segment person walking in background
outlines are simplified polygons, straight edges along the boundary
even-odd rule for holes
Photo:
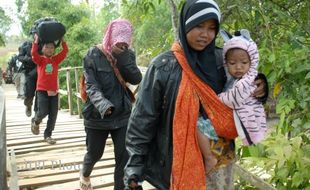
[[[35,96],[35,92],[37,79],[37,75],[36,64],[33,62],[31,54],[32,45],[32,41],[26,41],[17,49],[19,50],[18,59],[22,64],[22,69],[21,71],[25,74],[24,93],[25,98],[24,99],[24,104],[26,108],[25,112],[26,116],[31,117],[32,113],[32,109],[33,101]],[[33,109],[36,110],[36,109],[37,108]]]
[[[18,60],[18,56],[16,54],[12,56],[8,63],[8,71],[9,69],[10,73],[13,73],[13,79],[16,89],[18,96],[17,94],[17,98],[23,99],[25,98],[24,93],[25,80],[25,76],[22,63]]]
[[[38,43],[39,39],[36,33],[34,36],[34,41],[32,45],[32,59],[37,66],[38,76],[37,84],[36,88],[37,102],[37,111],[35,111],[35,115],[31,121],[31,130],[33,134],[37,135],[40,133],[39,126],[43,119],[48,116],[47,124],[44,133],[44,140],[49,144],[55,144],[56,140],[51,137],[54,129],[57,117],[58,109],[58,66],[65,58],[68,52],[68,48],[66,43],[62,38],[62,50],[59,54],[55,55],[55,46],[54,42],[43,42],[42,51],[42,56],[38,52]]]
[[[136,189],[145,179],[158,189],[173,189],[177,190],[186,189],[233,189],[233,183],[232,166],[235,159],[234,139],[237,135],[233,118],[233,110],[221,103],[217,95],[222,92],[226,81],[226,75],[223,67],[222,50],[215,47],[215,39],[220,27],[220,11],[216,2],[212,0],[187,0],[183,6],[180,14],[179,41],[173,43],[171,50],[160,54],[153,59],[141,83],[138,98],[129,120],[126,138],[126,147],[129,154],[129,159],[125,169],[124,183],[127,189]],[[213,171],[206,175],[202,155],[197,140],[197,124],[199,115],[204,115],[211,120],[219,139],[211,148],[217,151],[219,159]],[[265,88],[267,81],[257,80],[258,86],[254,95],[260,97],[267,94]]]
[[[226,105],[233,109],[234,116],[234,120],[238,135],[241,139],[244,145],[248,145],[257,144],[265,138],[267,130],[266,118],[264,109],[262,102],[252,96],[253,93],[256,88],[254,81],[258,74],[257,69],[259,61],[259,55],[257,46],[251,38],[248,30],[243,29],[236,32],[236,36],[232,37],[226,32],[221,31],[221,33],[224,37],[225,42],[223,50],[224,65],[226,69],[226,74],[228,79],[224,88],[224,91],[218,95],[221,101]],[[217,141],[218,137],[214,129],[210,120],[202,115],[198,119],[198,126],[197,135],[200,148],[204,158],[205,169],[208,174],[217,163],[216,154],[211,153],[210,139]]]
[[[86,85],[87,99],[83,111],[84,123],[86,134],[86,141],[87,151],[84,157],[83,166],[80,172],[80,189],[84,190],[88,190],[92,189],[90,178],[91,173],[96,162],[99,161],[103,154],[108,136],[111,135],[114,146],[115,165],[114,176],[114,190],[119,190],[124,189],[123,178],[123,170],[128,158],[128,154],[125,148],[125,137],[128,121],[131,111],[134,98],[132,92],[126,87],[126,82],[130,83],[134,85],[139,84],[142,78],[142,74],[136,64],[134,52],[130,48],[133,30],[130,21],[123,19],[117,19],[110,22],[104,34],[102,43],[90,48],[84,58],[83,66]]]

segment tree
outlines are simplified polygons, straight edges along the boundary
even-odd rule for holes
[[[5,12],[1,6],[0,9],[0,46],[4,46],[5,44],[5,32],[9,30],[10,25],[12,21],[5,13]]]

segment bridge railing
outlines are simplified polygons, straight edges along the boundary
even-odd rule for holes
[[[82,68],[83,67],[79,66],[77,67],[67,67],[59,69],[59,76],[63,76],[62,72],[65,72],[65,75],[66,89],[59,89],[59,92],[61,96],[67,96],[67,100],[68,104],[67,107],[71,115],[74,115],[75,105],[74,107],[74,102],[76,103],[76,107],[77,113],[81,119],[82,115],[81,112],[83,103],[82,102],[79,89],[79,84],[80,78],[82,74]],[[138,87],[137,85],[129,85],[129,87],[133,92],[135,94],[137,93]],[[147,68],[145,67],[139,67],[141,71],[144,74],[145,73]],[[59,109],[61,106],[61,101],[59,101]],[[73,80],[72,78],[73,75]]]
[[[7,182],[7,162],[6,164],[7,159],[7,155],[6,136],[6,127],[5,100],[4,90],[3,89],[1,85],[0,87],[0,169],[0,189],[6,190],[8,189]]]
[[[73,115],[74,113],[74,101],[75,99],[77,110],[77,112],[80,117],[82,117],[81,112],[82,107],[82,103],[80,94],[79,89],[79,81],[82,71],[82,67],[80,66],[76,67],[68,67],[59,69],[59,73],[65,72],[65,75],[66,89],[61,89],[60,87],[59,91],[60,95],[68,96],[67,97],[68,103],[68,107],[70,115]],[[72,71],[74,75],[73,83],[71,77],[71,76],[72,76]],[[59,101],[59,109],[61,105],[61,101]]]

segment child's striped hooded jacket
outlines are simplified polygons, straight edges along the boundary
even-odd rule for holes
[[[259,55],[256,43],[250,38],[248,31],[245,35],[235,36],[228,40],[224,45],[223,51],[224,59],[224,63],[226,63],[225,56],[228,50],[233,48],[237,48],[245,50],[249,55],[251,63],[249,71],[240,79],[233,79],[231,76],[231,80],[226,81],[230,84],[233,80],[232,88],[226,89],[225,92],[219,94],[221,101],[234,110],[235,114],[235,121],[238,133],[242,140],[245,145],[251,144],[255,144],[263,140],[266,134],[266,119],[264,109],[262,103],[257,100],[256,98],[251,96],[256,87],[254,81],[257,75],[257,68],[259,61]]]

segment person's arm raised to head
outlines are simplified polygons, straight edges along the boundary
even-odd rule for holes
[[[37,34],[34,35],[34,40],[32,44],[32,46],[31,53],[33,62],[37,64],[40,64],[41,57],[38,52],[38,43],[39,39]]]

